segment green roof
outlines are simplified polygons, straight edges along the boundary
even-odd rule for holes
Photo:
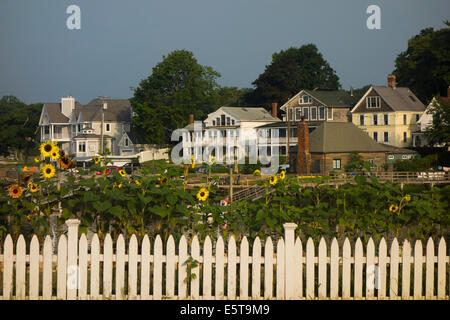
[[[349,95],[346,91],[342,90],[303,90],[308,94],[323,103],[327,106],[336,107],[351,107],[355,105],[357,101],[354,97]]]

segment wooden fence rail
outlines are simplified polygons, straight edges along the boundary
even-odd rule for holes
[[[270,236],[263,242],[257,237],[251,247],[245,236],[238,244],[233,237],[226,241],[220,236],[214,244],[208,236],[201,245],[197,236],[189,240],[183,235],[177,245],[171,235],[164,246],[159,235],[152,242],[146,235],[140,245],[133,234],[127,244],[121,234],[115,244],[108,233],[101,248],[98,236],[94,235],[89,248],[86,234],[78,236],[78,220],[67,220],[68,236],[62,235],[59,240],[57,255],[52,254],[52,239],[47,235],[42,247],[34,235],[27,251],[25,240],[22,234],[15,245],[8,235],[0,249],[0,299],[179,299],[381,299],[449,299],[450,274],[446,243],[441,237],[436,249],[433,239],[429,238],[424,248],[421,241],[416,241],[413,248],[407,239],[401,246],[395,238],[389,247],[383,238],[377,246],[371,238],[365,247],[359,238],[352,246],[347,238],[340,249],[337,239],[333,239],[330,247],[322,237],[317,248],[312,239],[308,239],[305,246],[294,234],[296,225],[292,223],[284,224],[285,236],[274,243]],[[187,262],[189,256],[199,264],[191,268]]]

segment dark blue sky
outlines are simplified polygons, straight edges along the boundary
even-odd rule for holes
[[[407,40],[427,27],[444,28],[443,20],[450,19],[450,1],[445,0],[277,0],[33,0],[0,0],[0,95],[15,95],[26,103],[59,101],[61,97],[71,94],[81,103],[86,103],[98,95],[106,95],[115,98],[128,98],[132,96],[131,87],[135,87],[150,74],[153,66],[162,60],[162,56],[176,49],[186,49],[192,51],[200,64],[211,66],[222,75],[218,83],[228,86],[249,87],[270,61],[273,53],[292,46],[314,43],[339,76],[344,89],[357,88],[370,83],[384,86],[387,74],[393,71],[395,57],[407,48]],[[367,7],[372,4],[381,7],[381,30],[370,30],[366,27]],[[66,8],[73,4],[81,7],[81,30],[68,30]]]

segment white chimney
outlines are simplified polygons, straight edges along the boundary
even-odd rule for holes
[[[70,95],[67,97],[65,97],[61,98],[61,113],[65,115],[66,117],[70,117],[71,114],[75,107],[75,99]]]

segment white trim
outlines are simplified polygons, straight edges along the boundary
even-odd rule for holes
[[[318,120],[326,120],[327,116],[327,108],[324,106],[319,106],[318,109]],[[322,119],[320,116],[320,110],[323,109],[324,111],[324,116]]]
[[[311,111],[310,109],[311,114],[311,118],[310,116],[311,121],[318,120],[318,107],[316,106],[312,106],[310,107]],[[311,110],[315,109],[315,116],[313,120],[313,111]]]

